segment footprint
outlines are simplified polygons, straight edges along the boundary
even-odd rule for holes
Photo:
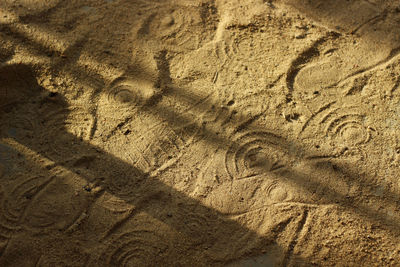
[[[290,157],[288,151],[288,146],[280,137],[268,132],[258,131],[260,132],[249,132],[236,139],[227,152],[225,160],[225,168],[232,180],[237,180],[250,178],[258,176],[270,175],[285,168],[290,161]]]
[[[291,203],[306,204],[312,202],[311,194],[305,190],[293,184],[290,180],[293,177],[287,177],[285,174],[281,175],[276,175],[275,177],[267,176],[250,179],[235,180],[231,183],[223,183],[215,187],[212,191],[208,193],[204,200],[206,204],[221,213],[227,215],[238,215],[243,214],[263,208],[268,208],[277,205],[290,202]]]
[[[86,111],[83,107],[77,106],[59,109],[48,113],[42,118],[42,131],[39,133],[42,139],[47,141],[50,149],[49,156],[53,158],[61,158],[65,159],[66,155],[71,155],[72,150],[80,147],[76,145],[77,140],[81,140],[88,141],[89,139],[90,131],[93,124],[93,119],[90,113]],[[72,149],[71,146],[75,147]]]
[[[304,124],[299,134],[300,139],[316,140],[317,137],[324,143],[320,145],[316,145],[316,147],[319,151],[326,150],[332,151],[334,147],[340,149],[344,148],[350,151],[356,151],[361,152],[361,148],[365,145],[370,142],[372,138],[376,135],[375,130],[370,123],[369,117],[357,106],[332,102],[319,108]]]
[[[46,231],[51,229],[64,230],[73,225],[75,221],[79,220],[80,215],[86,210],[90,202],[91,195],[88,193],[84,193],[82,188],[86,181],[73,174],[67,172],[65,173],[60,173],[60,176],[55,177],[45,185],[41,187],[39,192],[34,191],[35,194],[26,209],[23,213],[21,220],[24,226],[32,230],[42,231]],[[75,193],[79,191],[79,195]]]
[[[379,67],[385,64],[398,55],[400,48],[399,42],[400,38],[400,23],[394,13],[380,10],[375,6],[365,1],[358,1],[354,3],[348,3],[348,1],[313,1],[309,2],[289,0],[285,2],[294,7],[312,19],[333,30],[324,37],[318,40],[310,47],[306,49],[293,61],[287,76],[287,83],[290,93],[289,97],[296,95],[312,94],[312,92],[328,90],[347,80]]]
[[[100,251],[99,257],[92,257],[90,266],[96,266],[104,264],[107,266],[147,266],[150,261],[156,266],[165,264],[169,258],[170,253],[174,250],[170,240],[172,237],[168,234],[168,230],[161,225],[155,226],[153,222],[149,222],[137,217],[134,221],[139,222],[133,225],[129,223],[129,230],[123,229],[119,229],[113,234],[111,239],[107,242],[105,242],[105,248]],[[160,264],[156,264],[159,260]]]
[[[142,105],[146,104],[153,96],[157,93],[152,82],[145,80],[134,80],[136,79],[122,77],[118,79],[111,84],[110,89],[108,93],[108,100],[111,105],[113,104],[117,106]]]
[[[210,41],[217,26],[218,21],[216,8],[211,4],[205,4],[198,6],[182,5],[181,4],[174,6],[160,6],[153,10],[157,10],[144,19],[137,33],[139,39],[148,38],[160,42],[164,46],[170,46],[174,49],[196,49],[206,42]]]

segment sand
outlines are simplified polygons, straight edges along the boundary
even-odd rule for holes
[[[200,0],[196,1],[98,0],[83,1],[1,0],[0,5],[0,266],[398,266],[400,261],[400,179],[400,1],[366,0]]]

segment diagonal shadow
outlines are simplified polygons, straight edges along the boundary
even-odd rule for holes
[[[271,227],[277,231],[270,238],[262,237],[217,211],[207,207],[197,200],[189,197],[150,175],[79,138],[63,128],[55,136],[52,127],[58,127],[63,121],[46,125],[43,119],[57,111],[64,111],[68,106],[62,96],[47,92],[36,83],[30,67],[23,65],[11,65],[2,70],[7,72],[9,78],[7,86],[14,86],[28,90],[13,92],[17,94],[26,94],[20,98],[29,100],[14,103],[14,108],[3,113],[2,124],[17,127],[16,131],[3,132],[3,137],[21,149],[33,151],[48,160],[43,167],[32,167],[32,171],[41,173],[42,178],[35,181],[35,189],[28,192],[22,191],[23,195],[13,195],[14,191],[5,193],[7,201],[3,202],[3,208],[7,208],[8,201],[12,203],[13,198],[25,199],[15,220],[34,232],[42,229],[42,220],[50,221],[46,229],[64,231],[64,233],[75,233],[81,226],[86,234],[99,242],[112,241],[114,236],[120,234],[120,229],[131,224],[133,219],[145,213],[169,226],[180,234],[169,240],[178,248],[170,248],[154,261],[177,263],[170,249],[177,249],[177,253],[184,253],[186,262],[198,262],[202,265],[228,262],[236,258],[259,253],[261,248],[274,247],[275,235],[281,234],[292,220],[296,223],[296,219],[284,218]],[[73,173],[77,173],[86,180],[83,191],[87,191],[85,204],[79,205],[72,215],[68,213],[69,203],[60,205],[55,203],[55,207],[46,207],[49,209],[60,208],[55,223],[51,211],[46,215],[35,213],[34,206],[43,204],[43,195],[56,189],[59,175],[53,173],[63,167]],[[111,223],[104,222],[108,229],[103,228],[101,236],[96,236],[96,232],[91,232],[91,227],[98,230],[99,226],[92,222],[97,218],[90,218],[98,200],[106,196],[113,196],[121,200],[118,204],[120,209],[128,204],[129,208],[123,211],[123,216]],[[27,136],[27,129],[23,130],[24,126],[19,124],[22,118],[18,114],[28,115],[30,121],[36,123],[43,134]],[[6,265],[13,265],[17,261],[15,251],[8,244],[13,244],[12,239],[4,245],[2,261]],[[52,150],[44,150],[42,145],[56,143],[63,153]],[[65,221],[59,230],[57,221]],[[143,222],[139,220],[132,226],[136,227]],[[28,86],[15,81],[22,79]],[[87,219],[82,219],[82,214],[89,214]],[[280,260],[290,261],[290,255]],[[87,263],[97,265],[96,261]],[[34,166],[35,160],[29,165]],[[28,204],[27,199],[34,204]],[[302,213],[301,209],[295,211]],[[40,261],[37,257],[34,261]]]
[[[320,193],[327,194],[323,197],[329,200],[329,202],[335,202],[339,200],[341,204],[345,205],[353,211],[358,212],[360,211],[359,203],[353,201],[353,199],[347,199],[345,195],[338,195],[338,192],[331,192],[332,188],[326,188]],[[395,226],[393,229],[397,230],[397,222],[390,219],[387,219],[382,212],[370,210],[372,209],[366,205],[361,205],[362,209],[362,215],[366,215],[372,219],[380,221],[383,220],[387,223]],[[296,184],[300,187],[304,187],[306,184],[310,184],[308,174],[300,174],[289,171],[287,172],[279,173],[288,178],[293,179]],[[334,169],[339,172],[343,173],[346,178],[356,182],[359,180],[354,177],[360,177],[356,173],[350,172],[346,166],[335,165]],[[230,141],[228,141],[223,137],[212,132],[208,132],[207,135],[216,144],[225,144],[229,146]],[[93,151],[94,154],[99,153],[91,146],[81,141],[72,141],[72,143],[78,142],[77,151]],[[145,182],[145,186],[139,186],[138,192],[148,191],[142,188],[150,188],[155,189],[155,193],[159,187],[164,188],[160,184],[153,182]],[[149,196],[150,201],[145,197],[142,199],[136,200],[132,203],[139,206],[145,206],[147,202],[149,204],[154,197]],[[166,115],[167,118],[175,118],[179,115],[170,110],[160,109],[159,112]],[[64,157],[56,156],[46,152],[42,152],[45,157],[52,158],[55,162],[59,161],[63,161]],[[389,197],[386,201],[393,203],[398,203],[398,197],[390,192],[385,192]],[[190,123],[190,122],[186,117],[179,116],[179,119],[170,121],[171,125],[175,123],[180,124],[181,122]],[[28,143],[20,142],[35,151],[40,151],[40,147],[35,143]],[[127,173],[133,173],[135,177],[146,177],[146,174],[141,173],[136,169],[129,167],[132,169]],[[97,182],[101,185],[101,192],[104,192],[109,186],[110,181],[106,181],[104,182]],[[315,168],[333,168],[329,161],[328,164],[315,164]],[[111,163],[106,166],[120,166],[119,160],[110,160]],[[61,165],[73,169],[74,167],[72,162],[68,162]],[[67,134],[65,137],[66,140],[76,140],[74,136]],[[67,107],[62,100],[57,104],[61,105],[55,109]],[[315,186],[313,187],[324,187],[324,185],[318,182],[314,182]],[[103,160],[104,157],[102,152],[100,157],[102,162],[108,162],[109,160],[107,155],[107,160]],[[106,171],[109,167],[103,167],[99,173],[107,172]],[[54,137],[48,136],[43,140],[54,140]],[[94,165],[98,166],[102,166],[96,159]],[[115,194],[123,199],[127,196]],[[120,169],[124,170],[128,167],[121,166]],[[365,189],[369,192],[372,193],[372,189]],[[89,182],[93,180],[93,178],[88,177]],[[74,155],[68,155],[66,158],[72,157]],[[171,190],[167,188],[161,191]],[[300,152],[300,154],[307,154],[304,152]],[[296,150],[301,151],[297,146]],[[360,186],[365,188],[365,184]],[[160,197],[164,201],[165,197]],[[127,202],[132,202],[128,198]],[[42,112],[46,111],[45,107]],[[295,179],[292,177],[298,177]],[[166,193],[161,193],[162,195]]]
[[[201,233],[193,232],[193,229],[187,229],[180,224],[188,215],[193,216],[191,211],[195,211],[213,222],[218,221],[210,226],[215,232],[220,226],[224,229],[243,228],[228,220],[228,225],[220,225],[226,223],[226,216],[207,207],[175,190],[158,180],[149,173],[145,173],[84,141],[69,133],[66,128],[56,136],[52,135],[48,125],[44,126],[47,134],[29,140],[23,136],[13,136],[18,143],[38,152],[55,163],[47,165],[46,169],[51,170],[59,165],[75,172],[79,169],[79,175],[83,176],[89,183],[88,190],[96,191],[96,199],[100,197],[107,191],[135,207],[126,218],[114,225],[109,232],[104,233],[103,239],[107,239],[116,231],[141,211],[148,213],[159,220],[165,221],[168,211],[159,207],[161,201],[163,207],[170,207],[172,218],[168,223],[181,233],[185,233],[189,236],[201,236]],[[319,187],[324,189],[318,192],[328,203],[337,202],[364,216],[371,216],[372,220],[389,223],[397,228],[397,223],[386,219],[381,213],[372,211],[369,207],[364,207],[346,196],[337,192],[317,181],[312,181],[310,186],[315,188]],[[32,102],[24,103],[23,109],[18,109],[18,113],[22,110],[37,110],[34,114],[40,119],[55,110],[63,110],[69,105],[58,95],[48,94],[41,88],[35,92],[28,92]],[[297,187],[306,187],[310,184],[310,180],[307,174],[300,174],[290,170],[278,173],[283,177],[294,182]],[[201,129],[206,131],[207,141],[217,146],[241,146],[233,141],[229,141],[214,132]],[[41,146],[45,143],[59,143],[59,139],[63,140],[63,146],[69,147],[61,154],[43,150]],[[160,108],[166,118],[176,118],[170,124],[187,124],[191,122],[184,116]],[[23,65],[9,67],[8,72],[12,70],[23,75],[25,82],[31,70]],[[122,184],[115,185],[116,174],[103,175],[109,170],[117,171],[118,180],[123,180]],[[352,179],[353,175],[336,165],[335,170],[344,173],[347,179]],[[216,244],[215,237],[204,240],[206,246],[212,246]],[[315,164],[315,168],[332,168],[328,161],[328,164]],[[250,236],[262,242],[266,242],[253,232]],[[27,79],[32,87],[34,79]],[[68,230],[75,221],[67,225]],[[124,191],[124,187],[129,187],[128,192]],[[87,155],[82,157],[76,157],[76,155]],[[392,196],[391,200],[395,201],[396,197]],[[243,232],[236,229],[232,232]],[[160,213],[160,209],[166,211]],[[12,120],[17,118],[8,117]],[[154,206],[159,206],[155,210]],[[283,226],[278,224],[278,228]]]

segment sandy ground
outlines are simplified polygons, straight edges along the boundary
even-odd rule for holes
[[[177,0],[173,1],[125,0],[0,0],[0,266],[399,266],[400,262],[400,179],[400,1],[366,0]]]

